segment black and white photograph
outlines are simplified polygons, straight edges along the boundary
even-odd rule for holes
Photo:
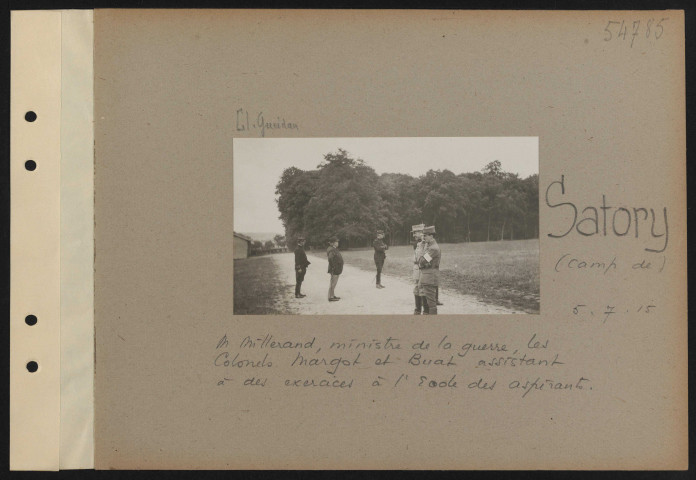
[[[534,137],[368,138],[234,139],[234,314],[352,314],[538,314],[540,309],[539,274],[538,137]]]

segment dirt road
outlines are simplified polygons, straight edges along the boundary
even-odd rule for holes
[[[292,298],[288,303],[292,314],[324,314],[328,315],[339,314],[412,314],[414,309],[413,284],[388,274],[382,274],[382,283],[386,288],[378,290],[375,286],[375,274],[349,265],[345,265],[334,294],[342,299],[337,302],[328,302],[329,276],[327,272],[328,262],[326,256],[307,254],[310,263],[301,292],[308,296],[301,299]],[[503,307],[484,304],[472,296],[440,289],[440,301],[445,305],[438,308],[438,314],[495,314],[524,313]],[[295,285],[294,264],[294,255],[290,253],[273,255],[283,281],[290,285]]]

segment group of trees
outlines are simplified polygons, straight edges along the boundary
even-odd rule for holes
[[[406,244],[411,241],[411,226],[420,223],[435,226],[440,241],[451,242],[538,238],[538,174],[522,179],[518,175],[503,171],[500,160],[492,161],[480,172],[456,174],[448,170],[431,170],[416,179],[408,174],[390,173],[379,175],[361,159],[352,159],[344,149],[335,153],[328,153],[316,170],[305,171],[291,166],[284,171],[276,187],[277,203],[289,246],[293,245],[298,235],[306,235],[309,244],[322,247],[329,236],[337,235],[344,247],[370,246],[377,229],[384,229],[390,245]]]
[[[274,236],[273,240],[268,240],[264,242],[257,240],[252,240],[251,245],[251,255],[260,255],[271,252],[275,249],[281,249],[286,248],[287,244],[285,236],[278,234]]]

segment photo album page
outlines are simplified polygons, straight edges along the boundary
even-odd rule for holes
[[[11,468],[16,470],[115,469],[687,470],[688,424],[685,34],[684,11],[127,10],[12,12],[11,179],[12,183]]]

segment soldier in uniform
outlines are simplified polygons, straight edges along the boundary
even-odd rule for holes
[[[385,261],[386,255],[385,251],[388,249],[388,245],[383,241],[384,236],[384,232],[378,229],[377,234],[377,238],[373,241],[374,253],[374,261],[377,269],[376,280],[376,288],[380,289],[385,288],[381,283],[381,274],[383,266]]]
[[[428,308],[424,295],[419,285],[420,273],[420,269],[417,262],[424,251],[424,245],[422,232],[425,227],[424,223],[418,225],[413,225],[411,231],[414,240],[413,245],[414,250],[413,269],[413,273],[412,277],[415,283],[414,288],[415,307],[414,312],[415,315],[420,315],[422,311],[427,314]]]
[[[435,226],[424,227],[423,234],[423,239],[425,243],[424,253],[419,257],[418,263],[420,271],[419,285],[424,293],[429,309],[428,314],[433,315],[437,315],[437,310],[436,291],[439,284],[439,267],[441,254],[440,249],[434,237],[435,231]]]
[[[297,247],[294,252],[295,258],[296,285],[295,290],[295,298],[303,298],[307,295],[301,294],[301,286],[305,276],[307,268],[310,264],[304,250],[305,238],[301,236],[297,238]]]
[[[334,291],[340,275],[343,269],[343,261],[342,256],[338,249],[339,239],[334,237],[329,240],[329,247],[327,250],[327,255],[329,263],[328,268],[328,273],[331,275],[328,296],[328,300],[332,302],[340,300],[340,297],[335,296]]]

